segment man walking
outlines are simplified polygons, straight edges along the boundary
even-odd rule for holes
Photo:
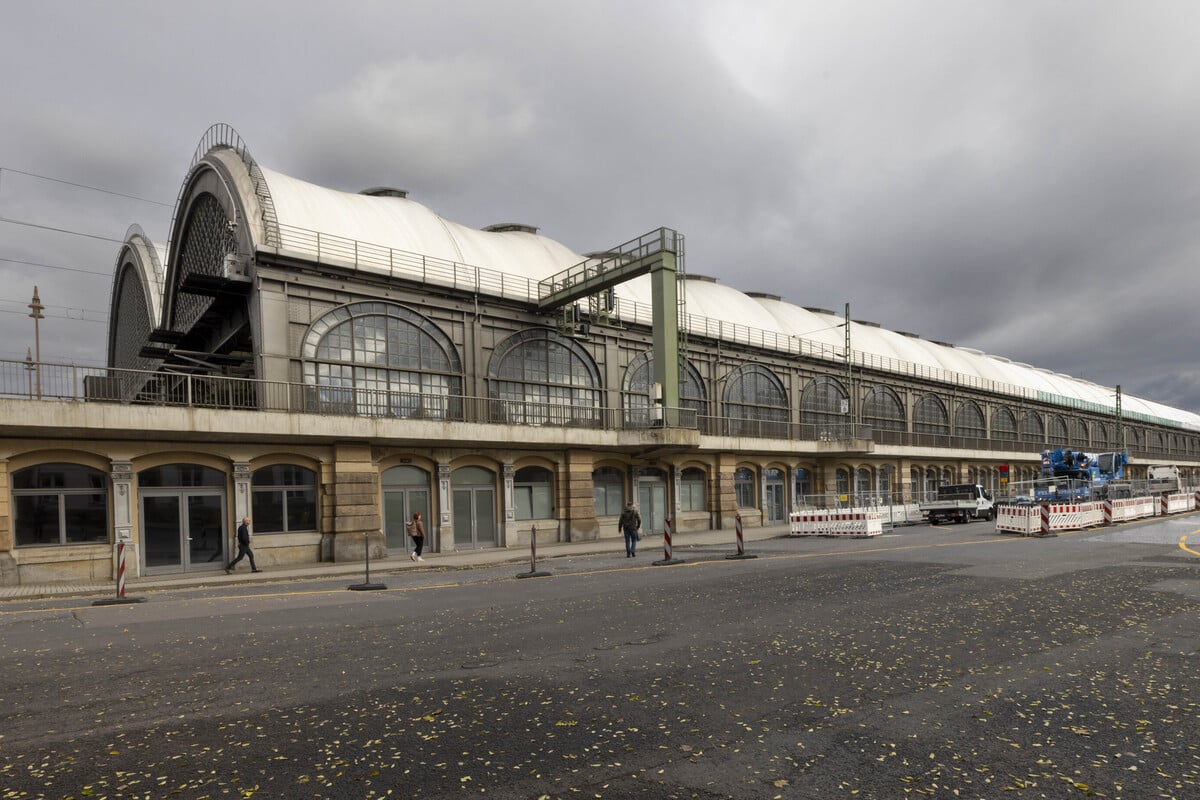
[[[245,517],[237,530],[238,555],[226,566],[225,571],[227,574],[231,574],[234,567],[241,561],[243,557],[248,557],[253,573],[257,573],[261,571],[256,567],[254,556],[250,546],[251,540],[251,534],[249,528],[251,521],[250,517]]]
[[[636,556],[636,544],[640,537],[639,530],[642,524],[641,517],[635,506],[634,502],[629,500],[619,519],[619,527],[624,535],[627,558]]]

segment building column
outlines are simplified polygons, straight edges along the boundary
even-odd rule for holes
[[[234,492],[234,532],[244,517],[251,517],[253,523],[251,487],[251,471],[249,462],[234,462],[232,466],[233,470]],[[227,534],[227,539],[232,542],[232,537]]]
[[[332,466],[332,484],[326,488],[333,506],[332,533],[331,553],[334,562],[365,560],[367,545],[372,559],[388,558],[387,542],[382,529],[378,470],[372,459],[370,445],[339,444],[334,446],[334,462]]]
[[[0,586],[19,584],[19,572],[13,553],[15,544],[14,517],[11,502],[11,483],[7,459],[0,458]]]
[[[114,532],[113,579],[117,581],[119,565],[116,553],[118,543],[125,543],[126,577],[137,577],[140,573],[140,559],[138,555],[138,542],[134,542],[132,519],[132,511],[134,501],[132,487],[132,465],[130,461],[110,460],[110,480],[112,485],[113,518]]]
[[[589,451],[569,450],[565,454],[565,461],[561,468],[560,477],[564,485],[565,511],[560,517],[565,528],[561,540],[572,542],[593,541],[599,537],[599,526],[595,509],[592,474],[594,467],[593,456]]]
[[[716,460],[710,483],[712,487],[712,505],[715,528],[725,530],[732,529],[735,525],[738,512],[734,480],[734,473],[737,463],[736,457],[731,454],[719,454]]]
[[[452,503],[451,490],[451,468],[449,463],[437,463],[437,471],[438,489],[437,493],[438,503],[438,534],[439,550],[443,552],[449,552],[456,549],[453,533]]]
[[[516,544],[518,540],[515,515],[514,482],[515,465],[507,462],[502,464],[502,502],[503,520],[501,528],[501,547],[508,547],[510,543]]]

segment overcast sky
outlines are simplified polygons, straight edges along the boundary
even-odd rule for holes
[[[0,359],[23,359],[35,341],[28,306],[35,283],[47,308],[40,326],[43,360],[103,364],[113,263],[130,223],[165,244],[176,196],[201,136],[212,123],[232,124],[264,167],[350,192],[377,185],[398,186],[440,215],[466,225],[524,222],[580,253],[608,248],[663,225],[687,236],[687,269],[746,291],[771,292],[797,304],[841,310],[849,301],[852,317],[1023,361],[1200,413],[1200,313],[1200,2],[966,0],[719,2],[413,2],[104,2],[8,0],[0,40]],[[104,189],[108,194],[22,173]]]

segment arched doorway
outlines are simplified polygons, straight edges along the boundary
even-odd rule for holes
[[[389,550],[407,554],[412,548],[411,539],[406,535],[405,522],[410,520],[414,512],[420,512],[425,523],[428,551],[437,551],[435,526],[430,520],[430,473],[417,467],[404,465],[390,468],[384,471],[381,477],[385,539]]]
[[[496,474],[484,467],[468,466],[453,470],[451,476],[454,543],[455,549],[472,549],[498,546],[499,531],[497,521],[496,488]]]
[[[786,510],[787,506],[786,491],[786,483],[783,470],[778,468],[766,468],[764,472],[764,499],[763,508],[765,516],[765,525],[779,525],[787,521]]]
[[[218,570],[223,568],[229,557],[226,542],[226,475],[218,470],[194,464],[170,464],[138,472],[138,487],[140,506],[141,562],[145,574]]]

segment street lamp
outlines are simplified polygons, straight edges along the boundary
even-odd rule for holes
[[[37,287],[35,284],[32,302],[28,305],[31,309],[30,317],[34,319],[35,327],[36,364],[37,380],[37,398],[41,400],[42,394],[40,348],[40,336],[39,321],[45,317],[42,313],[44,307],[40,300]]]

